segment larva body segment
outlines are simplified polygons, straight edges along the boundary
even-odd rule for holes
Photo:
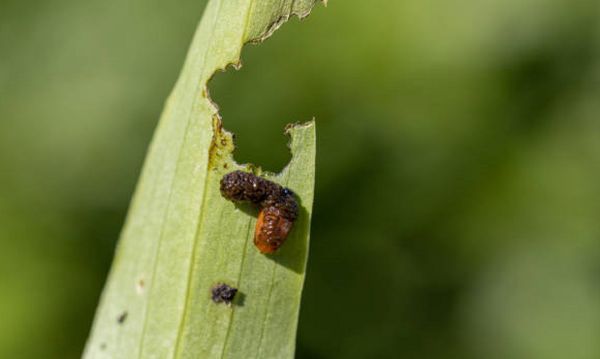
[[[276,184],[252,174],[240,171],[235,171],[223,176],[220,185],[220,189],[223,196],[227,199],[234,202],[250,202],[255,204],[259,204],[265,200],[269,194],[274,192]]]
[[[273,253],[284,243],[293,225],[293,221],[282,215],[282,211],[274,206],[264,208],[260,211],[255,229],[254,244],[262,253]]]

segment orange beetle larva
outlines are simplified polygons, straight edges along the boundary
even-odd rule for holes
[[[250,173],[236,171],[225,175],[222,179],[220,189],[223,196],[227,199],[234,202],[250,202],[259,206],[260,210],[255,229],[254,243],[261,253],[269,254],[275,252],[285,241],[298,214],[298,205],[292,191],[277,184]]]

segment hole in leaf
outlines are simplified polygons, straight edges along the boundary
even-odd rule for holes
[[[239,163],[252,163],[272,172],[279,172],[290,161],[291,156],[287,147],[288,138],[284,134],[284,129],[287,123],[306,122],[316,115],[313,106],[306,106],[307,95],[304,90],[308,87],[303,83],[308,76],[304,76],[304,71],[310,71],[310,64],[302,65],[303,49],[299,48],[290,53],[288,42],[304,35],[300,30],[302,25],[295,17],[286,25],[285,30],[291,26],[295,34],[280,30],[267,41],[257,45],[248,45],[243,48],[242,68],[236,72],[229,67],[224,73],[216,73],[209,85],[209,90],[212,101],[218,105],[225,129],[234,133],[236,149],[234,153],[235,160]]]

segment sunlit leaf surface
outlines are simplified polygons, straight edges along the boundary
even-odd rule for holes
[[[237,169],[252,169],[235,163],[232,157],[233,143],[231,134],[221,128],[220,117],[208,94],[207,83],[214,73],[230,64],[238,64],[243,43],[262,41],[291,16],[306,17],[316,0],[281,0],[261,1],[239,0],[212,0],[208,4],[194,38],[180,77],[167,102],[148,154],[96,317],[84,354],[84,358],[288,358],[294,355],[296,329],[307,255],[314,182],[315,138],[314,122],[287,127],[293,159],[280,174],[258,173],[292,189],[301,203],[301,212],[287,241],[276,254],[267,256],[259,253],[252,243],[257,210],[251,206],[235,205],[221,197],[218,183],[224,174]],[[213,303],[210,297],[210,288],[219,281],[238,288],[239,292],[231,306]]]

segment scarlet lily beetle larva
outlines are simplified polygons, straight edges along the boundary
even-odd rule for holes
[[[254,243],[261,253],[269,254],[275,252],[285,241],[298,215],[298,205],[292,191],[278,184],[250,173],[239,171],[235,171],[225,175],[221,180],[220,189],[223,197],[234,202],[250,202],[259,206],[260,210],[255,230]]]

